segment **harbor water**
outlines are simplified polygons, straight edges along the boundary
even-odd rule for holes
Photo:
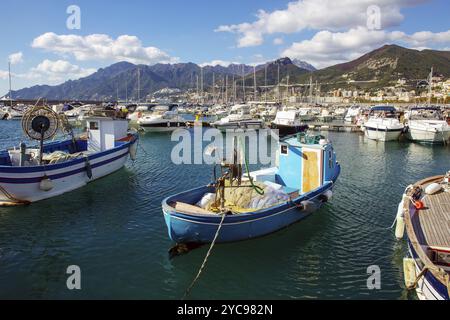
[[[176,165],[171,162],[171,151],[176,142],[170,142],[170,134],[141,134],[137,161],[129,161],[124,169],[70,193],[24,207],[0,208],[0,298],[63,299],[180,299],[196,274],[208,249],[206,245],[184,255],[169,259],[168,251],[173,245],[168,236],[161,209],[161,200],[169,195],[208,183],[212,177],[212,167],[207,165]],[[408,293],[403,284],[402,259],[406,252],[406,241],[396,242],[391,226],[402,194],[406,186],[423,178],[444,173],[449,170],[450,147],[421,145],[404,141],[384,143],[368,140],[362,134],[341,132],[325,133],[333,143],[342,171],[334,190],[333,200],[307,219],[273,234],[253,240],[215,246],[204,271],[188,298],[197,299],[415,299],[415,293]],[[0,121],[0,148],[17,146],[23,138],[19,121]],[[81,269],[81,290],[68,290],[66,268],[71,265],[78,265]],[[367,289],[368,267],[375,265],[381,269],[381,289]]]

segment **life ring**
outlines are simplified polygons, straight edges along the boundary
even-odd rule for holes
[[[420,210],[424,208],[425,206],[423,202],[419,200],[415,200],[417,201],[413,201],[414,207],[418,210]]]

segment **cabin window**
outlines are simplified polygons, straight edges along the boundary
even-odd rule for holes
[[[280,153],[283,155],[288,155],[288,146],[286,145],[281,145],[280,149]]]
[[[332,152],[333,151],[329,150],[328,160],[329,164],[329,165],[330,170],[333,166],[333,163]]]
[[[89,129],[92,130],[99,130],[99,127],[98,122],[90,122]]]

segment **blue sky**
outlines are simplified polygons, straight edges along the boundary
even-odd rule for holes
[[[280,0],[237,0],[217,1],[195,0],[109,1],[103,0],[39,1],[3,0],[2,5],[2,27],[0,33],[3,44],[0,48],[0,96],[9,89],[6,75],[8,59],[13,59],[13,89],[39,84],[58,84],[70,78],[75,79],[120,60],[149,64],[160,62],[172,62],[219,63],[225,65],[230,62],[257,63],[287,55],[307,61],[318,67],[323,67],[352,59],[385,43],[395,43],[416,49],[429,48],[449,50],[450,46],[450,29],[448,17],[450,2],[445,0],[361,0],[357,1],[305,0],[284,1]],[[68,15],[65,11],[69,5],[77,5],[81,10],[81,30],[70,30],[65,26]],[[366,7],[376,4],[380,8],[381,26],[372,31],[366,28]],[[89,37],[95,34],[102,35],[101,39]]]

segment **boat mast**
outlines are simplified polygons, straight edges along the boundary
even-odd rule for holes
[[[126,102],[128,105],[128,90],[127,77],[125,77],[125,84],[126,98]]]
[[[256,80],[256,66],[254,66],[254,71],[253,69],[254,73],[254,100],[257,101],[257,95]]]
[[[316,79],[315,90],[315,104],[318,104],[318,83]]]
[[[281,95],[280,88],[280,65],[279,63],[277,64],[278,68],[277,84],[278,92],[278,102],[279,104],[281,100],[280,95]]]
[[[267,62],[265,65],[265,79],[264,86],[265,84],[264,93],[264,98],[266,103],[267,101]]]
[[[313,89],[312,80],[312,76],[310,76],[309,92],[309,102],[311,105],[312,101],[312,93]]]
[[[212,93],[213,102],[214,104],[216,103],[215,98],[215,75],[213,71],[213,78]]]
[[[201,67],[201,99],[203,105],[204,102],[204,92],[203,77],[203,67]]]
[[[12,107],[12,94],[11,77],[11,63],[12,62],[8,61],[9,78],[9,92],[10,104],[11,109]]]
[[[199,77],[197,73],[196,78],[196,98],[198,104],[199,98]]]
[[[139,104],[140,100],[140,68],[138,67],[137,71],[138,85],[137,95],[138,101],[137,101]]]
[[[237,95],[236,84],[234,73],[232,78],[233,84],[233,104],[236,104]]]
[[[432,87],[433,70],[433,67],[431,67],[431,71],[429,75],[429,79],[428,84],[429,82],[428,95],[428,106],[432,105],[431,104]]]
[[[225,78],[225,104],[228,104],[228,75],[226,75]]]
[[[243,94],[243,101],[245,104],[246,100],[245,85],[245,78],[244,73],[245,75],[244,66],[243,64],[242,66],[242,78]]]
[[[289,102],[289,74],[287,74],[287,89],[286,104],[290,103]]]

